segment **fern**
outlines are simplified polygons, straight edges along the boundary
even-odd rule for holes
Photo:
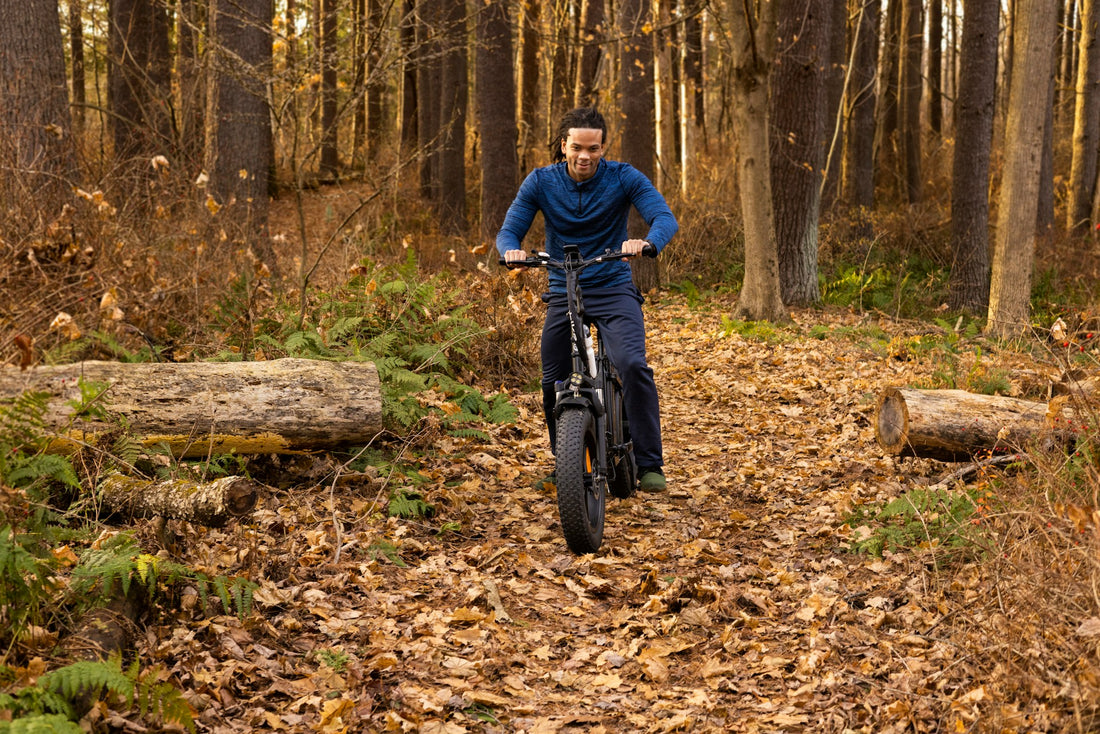
[[[84,734],[84,730],[66,716],[58,714],[38,714],[28,717],[19,719],[9,722],[0,721],[0,734]]]
[[[61,456],[49,454],[40,454],[27,456],[17,453],[9,462],[7,469],[4,473],[4,479],[10,485],[16,487],[26,487],[43,480],[55,480],[68,487],[78,490],[81,486],[80,481],[69,460]]]
[[[45,425],[44,418],[50,397],[50,393],[27,391],[8,401],[0,402],[0,446],[10,449],[15,447],[28,446],[40,447],[44,443]]]
[[[29,537],[18,535],[11,525],[4,525],[0,530],[0,621],[6,620],[7,624],[0,624],[0,630],[6,630],[6,634],[0,631],[0,640],[7,636],[17,638],[29,624],[36,620],[41,608],[48,599],[54,578],[53,568],[50,562],[27,549],[27,545],[34,547]]]
[[[125,700],[127,706],[132,705],[135,693],[133,681],[122,672],[117,658],[110,661],[79,661],[47,673],[39,677],[37,685],[44,689],[61,695],[71,700],[83,695],[90,694],[98,699],[106,692],[110,692]]]

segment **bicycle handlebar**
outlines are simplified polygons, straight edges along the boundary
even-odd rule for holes
[[[587,259],[561,260],[552,260],[546,252],[539,252],[535,256],[520,260],[508,262],[503,258],[498,258],[498,264],[511,268],[526,267],[537,267],[559,269],[569,269],[580,270],[594,264],[637,256],[633,254],[609,249],[595,257]],[[647,243],[643,248],[640,254],[643,256],[653,258],[657,257],[658,252],[655,245]]]

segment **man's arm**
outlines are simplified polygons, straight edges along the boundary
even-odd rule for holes
[[[538,187],[536,173],[532,172],[525,178],[508,210],[496,238],[496,246],[500,255],[507,260],[524,259],[526,255],[522,248],[522,243],[539,209],[536,196]],[[508,254],[518,252],[519,254]]]
[[[645,240],[656,247],[659,252],[671,239],[678,230],[678,222],[664,198],[646,176],[636,169],[629,167],[627,177],[627,190],[633,205],[650,228]]]

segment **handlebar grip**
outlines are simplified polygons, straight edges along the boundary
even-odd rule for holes
[[[658,254],[658,250],[656,246],[651,243],[647,243],[643,248],[641,254],[646,257],[652,258],[656,258]]]

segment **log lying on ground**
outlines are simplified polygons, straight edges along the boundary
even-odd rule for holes
[[[123,363],[89,361],[70,365],[37,367],[22,371],[15,368],[0,369],[0,399],[12,399],[27,391],[48,393],[49,401],[45,418],[48,427],[76,441],[93,442],[96,435],[116,428],[118,418],[147,446],[167,445],[177,457],[196,457],[216,453],[286,453],[368,443],[382,425],[378,372],[372,363],[336,362],[299,359],[281,359],[261,362]],[[108,386],[96,405],[108,411],[111,421],[82,416],[74,420],[72,403],[81,401],[80,382]]]
[[[250,513],[255,506],[262,487],[250,479],[238,476],[223,477],[212,481],[199,482],[182,479],[150,481],[112,473],[100,482],[100,494],[104,509],[114,515],[121,515],[133,519],[157,516],[188,521],[210,527],[221,527],[230,520]]]
[[[890,387],[878,397],[874,416],[875,434],[879,444],[888,454],[954,461],[970,460],[977,456],[1018,452],[1038,439],[1068,445],[1073,439],[1073,412],[1069,407],[1055,406],[1009,397],[974,394],[961,390],[926,390]]]

